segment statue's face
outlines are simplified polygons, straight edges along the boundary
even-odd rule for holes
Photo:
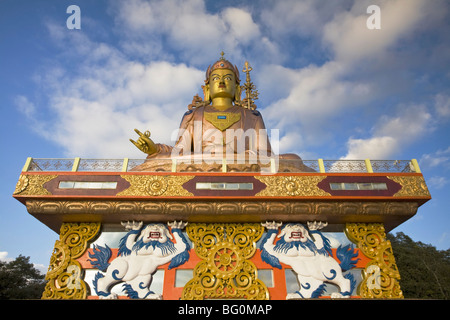
[[[209,87],[211,100],[218,97],[225,97],[230,98],[234,100],[236,89],[236,81],[234,73],[228,69],[216,69],[211,73],[209,81]]]

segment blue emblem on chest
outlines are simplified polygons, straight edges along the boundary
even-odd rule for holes
[[[224,115],[219,115],[218,114],[217,119],[225,119],[228,117]]]

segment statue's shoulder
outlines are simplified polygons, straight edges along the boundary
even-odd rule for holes
[[[197,93],[193,98],[192,102],[188,105],[188,109],[183,116],[183,120],[185,117],[186,119],[194,117],[194,114],[203,113],[204,107],[208,105],[209,105],[209,101],[205,101],[200,97],[199,97]]]
[[[186,111],[183,116],[184,117],[188,116],[192,114],[193,114],[195,109],[191,109],[187,111]]]
[[[255,110],[250,110],[253,115],[257,117],[262,117],[261,113],[259,111]]]
[[[195,108],[191,108],[187,111],[184,114],[182,118],[182,122],[185,121],[189,121],[197,114],[201,114],[202,116],[204,109],[204,107],[197,107]]]
[[[261,113],[259,111],[250,109],[243,108],[243,112],[247,115],[255,117],[262,117]]]

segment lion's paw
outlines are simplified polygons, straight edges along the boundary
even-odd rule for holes
[[[172,222],[168,222],[167,225],[173,229],[179,229],[181,230],[185,228],[188,223],[189,222],[178,221],[180,222],[174,221]]]
[[[280,227],[282,226],[282,222],[278,223],[274,221],[270,222],[271,221],[266,221],[265,223],[261,223],[262,226],[267,228],[269,230],[276,230]]]
[[[152,293],[148,294],[145,298],[145,299],[152,300],[162,300],[162,295],[160,294],[155,293]]]
[[[117,299],[117,294],[113,293],[110,294],[106,296],[99,296],[99,300],[100,299],[108,300]]]
[[[136,222],[136,221],[123,221],[121,222],[122,226],[124,226],[126,230],[140,230],[142,228],[143,222],[143,221]]]
[[[340,293],[335,292],[331,294],[331,298],[334,299],[350,298],[349,297],[348,295],[345,295],[345,296]]]
[[[308,221],[307,223],[308,229],[312,231],[315,230],[319,230],[327,226],[328,224],[327,222],[317,221]]]
[[[296,293],[288,293],[286,297],[286,300],[300,299],[303,297],[300,294]]]

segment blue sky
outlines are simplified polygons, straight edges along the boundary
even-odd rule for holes
[[[35,1],[0,0],[0,106],[2,112],[0,182],[0,259],[12,259],[23,253],[38,265],[47,266],[57,235],[26,212],[26,207],[11,197],[26,157],[43,158],[83,157],[88,158],[140,158],[144,157],[127,139],[135,137],[134,128],[149,129],[155,141],[172,145],[171,137],[194,94],[200,93],[206,67],[217,60],[222,49],[227,58],[241,68],[246,60],[253,66],[252,79],[260,93],[257,104],[268,129],[280,129],[280,152],[296,152],[304,159],[418,159],[433,199],[420,208],[417,215],[394,230],[404,232],[414,239],[444,249],[450,248],[449,212],[450,164],[450,3],[444,0],[334,1],[317,0],[239,1],[168,0],[160,1],[127,0],[123,1]],[[67,6],[77,4],[81,10],[81,30],[66,28]],[[370,30],[366,26],[368,5],[378,5],[381,10],[381,29]]]

